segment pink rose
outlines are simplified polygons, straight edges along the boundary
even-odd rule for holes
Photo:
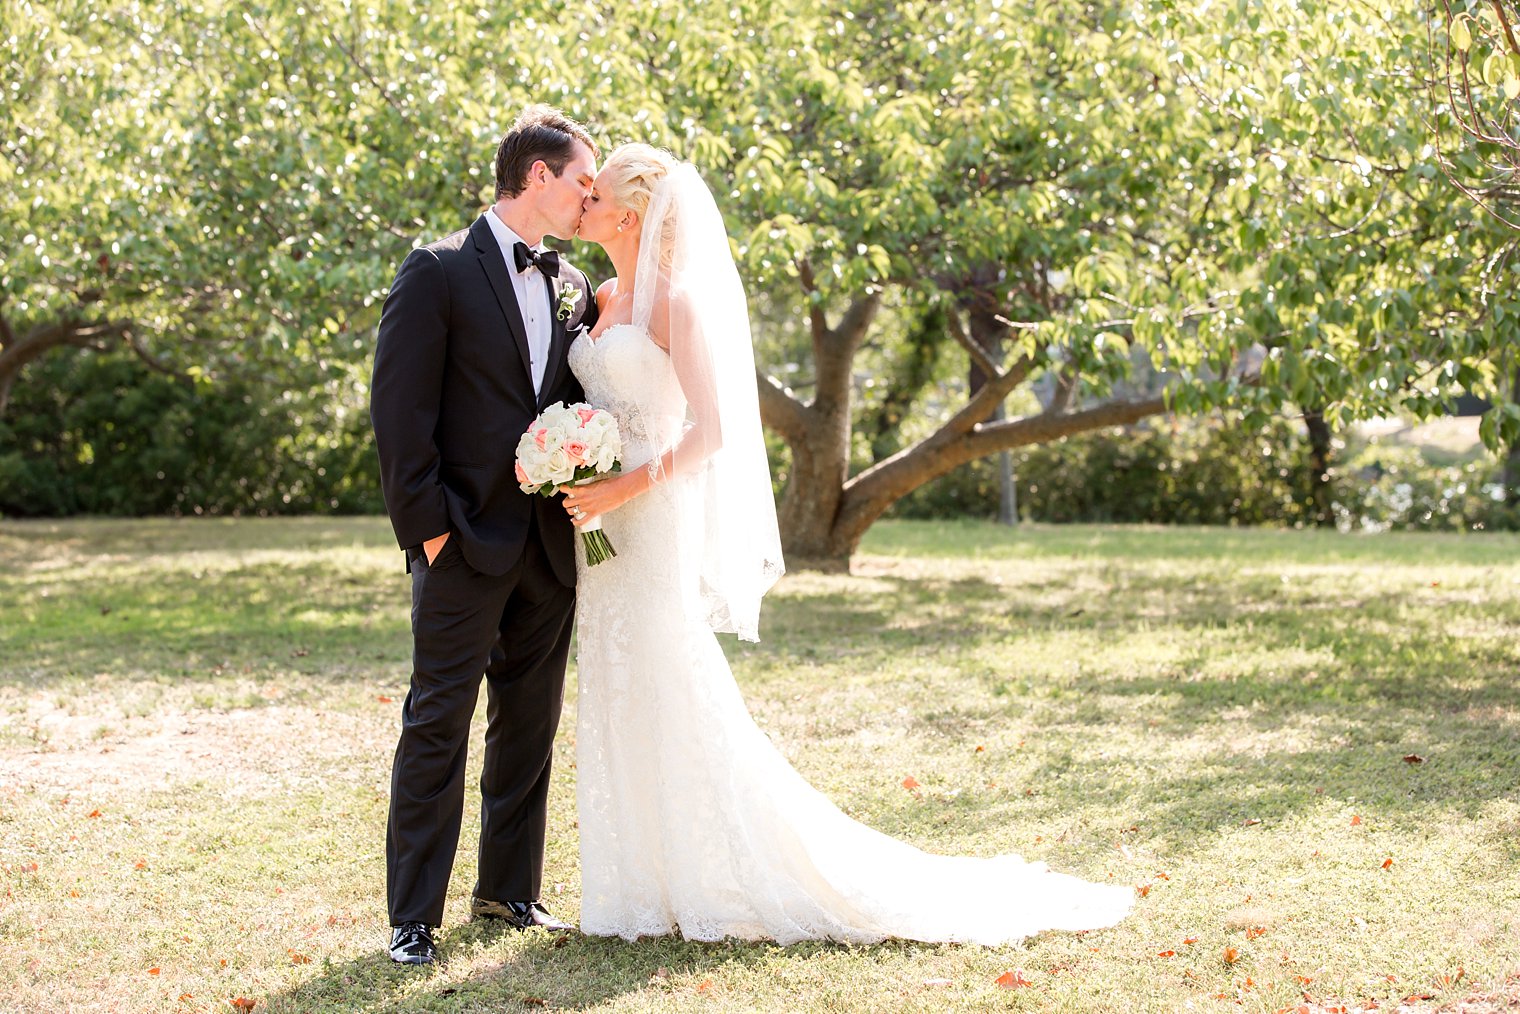
[[[587,446],[584,442],[576,440],[571,440],[563,443],[563,449],[567,454],[575,465],[579,466],[584,464],[587,451]]]
[[[548,431],[547,427],[542,427],[535,432],[534,437],[537,447],[541,450],[546,450],[546,435]]]
[[[596,414],[597,410],[593,408],[584,407],[577,410],[581,425],[584,426],[590,423]]]
[[[529,479],[521,463],[517,462],[514,467],[517,480],[521,483],[529,483]]]

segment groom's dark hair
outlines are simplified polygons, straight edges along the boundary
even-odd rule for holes
[[[599,158],[601,153],[586,128],[552,107],[539,104],[526,108],[501,140],[495,157],[495,199],[518,196],[525,189],[528,172],[536,161],[542,160],[557,177],[561,174],[573,155],[575,141],[583,143]]]

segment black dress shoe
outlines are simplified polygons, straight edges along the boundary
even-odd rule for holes
[[[539,902],[496,902],[476,897],[471,899],[471,917],[500,920],[516,929],[542,928],[551,932],[562,933],[572,932],[574,927],[550,915]]]
[[[407,922],[394,927],[389,949],[391,960],[398,963],[420,965],[437,963],[437,951],[430,926],[417,922]]]

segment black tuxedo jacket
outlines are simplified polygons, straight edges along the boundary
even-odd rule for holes
[[[574,585],[573,527],[558,501],[521,492],[514,471],[517,442],[540,410],[551,403],[580,401],[584,395],[567,364],[568,344],[597,318],[594,290],[585,274],[561,259],[560,278],[548,280],[553,327],[549,358],[538,397],[533,390],[524,324],[501,248],[483,216],[469,228],[412,251],[398,271],[382,310],[371,389],[371,407],[386,507],[400,547],[410,550],[447,531],[459,541],[465,560],[478,571],[500,575],[520,559],[535,515],[538,533],[557,577],[566,585]],[[559,292],[567,283],[579,291],[573,312],[564,321],[558,318]]]

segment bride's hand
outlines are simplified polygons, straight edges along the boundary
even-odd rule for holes
[[[636,476],[625,474],[576,487],[564,494],[562,502],[574,525],[580,526],[603,514],[614,510],[635,497],[639,492]]]

